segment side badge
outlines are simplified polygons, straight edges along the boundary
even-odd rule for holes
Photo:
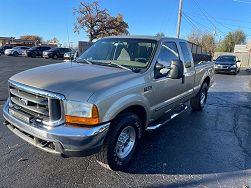
[[[147,92],[152,90],[152,86],[148,86],[144,88],[144,92]]]

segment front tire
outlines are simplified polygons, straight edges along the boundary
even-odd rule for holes
[[[97,161],[103,166],[110,169],[117,171],[118,170],[122,170],[126,169],[130,162],[133,156],[134,152],[141,137],[141,131],[142,123],[139,117],[132,113],[124,113],[114,120],[111,125],[104,144],[100,152],[96,154]]]
[[[207,99],[208,90],[208,86],[207,83],[203,83],[203,84],[198,94],[190,100],[190,104],[192,109],[195,111],[201,111],[204,107],[206,103]]]
[[[53,59],[58,59],[58,57],[55,53],[55,55],[53,55]]]

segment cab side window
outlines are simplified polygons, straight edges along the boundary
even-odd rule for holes
[[[171,61],[176,60],[180,60],[180,59],[177,46],[175,42],[166,42],[161,45],[161,47],[160,52],[158,56],[157,63],[163,65],[165,67],[169,67],[171,65]],[[164,76],[160,74],[158,70],[155,70],[155,78],[159,78]]]
[[[191,53],[188,48],[187,44],[184,42],[180,42],[179,45],[180,43],[181,50],[183,54],[184,59],[184,63],[186,67],[186,64],[191,64],[192,60],[190,54]]]

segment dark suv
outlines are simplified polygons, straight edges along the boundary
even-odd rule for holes
[[[72,50],[69,48],[54,48],[43,52],[43,57],[46,58],[52,58],[54,59],[63,58],[65,53],[69,52]]]
[[[32,57],[34,58],[38,56],[41,56],[42,57],[44,51],[52,49],[50,48],[52,47],[40,46],[35,46],[37,47],[33,47],[27,50],[26,50],[24,55],[28,57]]]
[[[0,54],[4,54],[4,51],[7,49],[12,49],[14,47],[10,46],[0,46]]]

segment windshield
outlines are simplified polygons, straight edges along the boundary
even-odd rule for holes
[[[60,49],[58,48],[53,48],[51,49],[47,50],[49,51],[55,51]]]
[[[232,64],[235,63],[235,57],[233,56],[221,56],[217,58],[216,61],[218,63],[228,63]]]
[[[39,47],[33,47],[28,50],[35,50]]]
[[[100,65],[116,65],[117,68],[121,68],[124,67],[132,69],[146,69],[152,57],[154,52],[157,45],[157,41],[153,40],[143,39],[137,39],[112,38],[108,39],[102,39],[96,42],[96,43],[80,56],[77,62],[82,62],[86,63],[86,61],[90,63],[96,64],[103,63]]]

